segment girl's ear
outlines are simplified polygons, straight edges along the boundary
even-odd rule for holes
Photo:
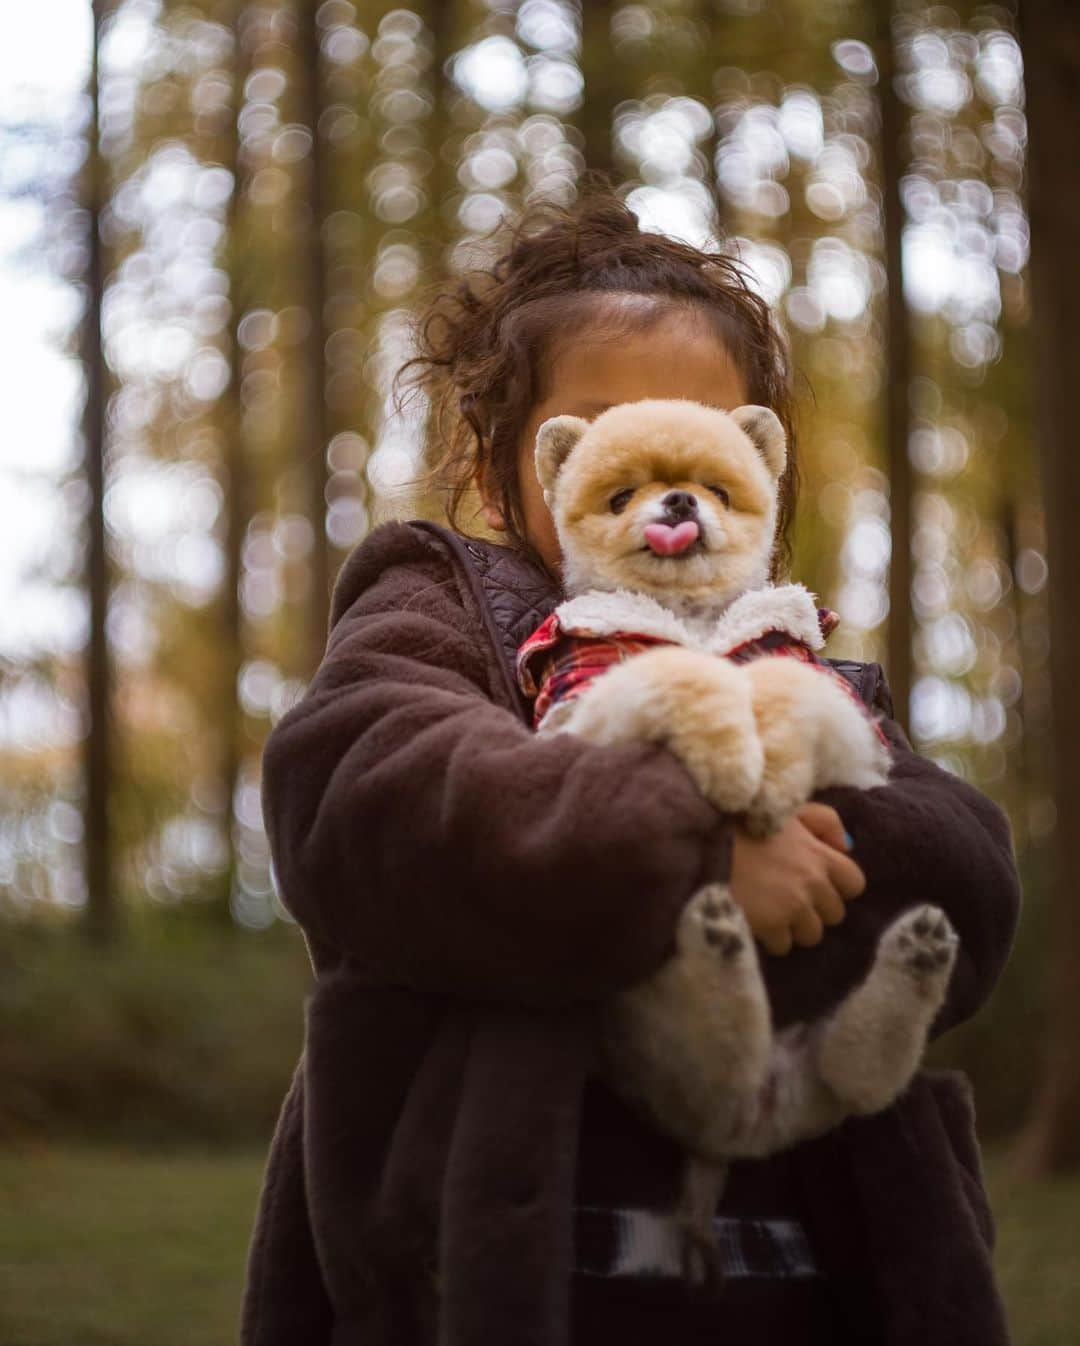
[[[507,524],[503,511],[496,501],[488,492],[483,472],[478,470],[474,483],[480,502],[479,512],[484,521],[494,532],[507,532]]]
[[[501,509],[492,502],[482,498],[480,513],[485,522],[494,532],[505,532],[507,528],[505,518]]]
[[[731,418],[751,439],[761,454],[773,479],[778,481],[784,470],[787,459],[786,435],[780,420],[771,409],[756,405],[746,405],[734,409],[730,414]]]
[[[537,476],[546,501],[550,507],[555,480],[567,456],[589,427],[589,422],[582,418],[570,415],[563,415],[547,419],[540,425],[536,437],[535,460]]]

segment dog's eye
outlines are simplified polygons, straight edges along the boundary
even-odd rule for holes
[[[609,501],[609,508],[613,514],[619,514],[625,509],[635,492],[634,488],[626,488],[613,495]]]
[[[730,507],[730,499],[728,491],[722,486],[715,484],[707,484],[706,489],[713,493],[721,500],[725,507]]]

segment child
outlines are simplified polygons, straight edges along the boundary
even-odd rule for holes
[[[990,1265],[992,1222],[982,1190],[969,1094],[959,1076],[921,1073],[896,1106],[766,1162],[735,1164],[720,1214],[728,1283],[719,1301],[693,1299],[673,1274],[665,1250],[680,1167],[679,1149],[627,1111],[596,1079],[597,1004],[664,963],[680,908],[705,881],[727,878],[759,941],[776,1024],[821,1016],[864,976],[881,930],[914,900],[943,906],[960,936],[960,953],[937,1033],[973,1014],[991,991],[1011,944],[1020,895],[1007,820],[987,797],[915,754],[892,718],[882,721],[896,762],[887,787],[822,792],[771,838],[757,842],[703,800],[676,759],[657,745],[600,748],[566,735],[534,738],[512,673],[515,649],[558,602],[559,547],[531,463],[536,429],[545,418],[651,397],[685,397],[725,409],[749,402],[771,406],[791,430],[787,364],[772,317],[731,261],[641,230],[627,207],[605,194],[523,226],[491,269],[435,299],[422,326],[418,376],[439,402],[453,520],[473,485],[504,547],[424,523],[386,525],[352,553],[336,588],[328,652],[303,701],[276,726],[265,751],[264,808],[284,900],[303,926],[317,974],[304,1055],[274,1138],[250,1260],[242,1339],[248,1345],[497,1346],[656,1342],[998,1346],[1008,1339]],[[836,663],[868,704],[891,717],[890,698],[878,664]],[[793,465],[784,477],[773,577],[783,578],[797,481]]]

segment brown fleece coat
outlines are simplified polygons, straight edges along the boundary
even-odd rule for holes
[[[264,761],[264,811],[284,900],[305,930],[318,979],[308,1010],[306,1048],[273,1141],[250,1257],[242,1336],[245,1346],[409,1346],[437,1338],[441,1346],[567,1346],[575,1173],[582,1095],[596,1059],[596,1003],[654,970],[670,953],[677,912],[701,883],[729,875],[732,823],[701,798],[680,763],[658,746],[600,748],[564,735],[533,737],[512,674],[513,651],[560,599],[551,577],[518,553],[421,524],[382,527],[349,558],[336,590],[328,651],[305,697],[273,730]],[[888,1346],[1001,1346],[1008,1338],[990,1264],[992,1224],[981,1183],[969,1093],[958,1076],[921,1073],[898,1103],[880,1116],[852,1121],[794,1152],[815,1245],[835,1283],[869,1272],[885,1318]],[[1007,959],[1020,898],[1008,824],[1000,809],[972,787],[916,754],[892,719],[885,720],[896,763],[886,788],[822,791],[852,833],[868,889],[818,947],[763,961],[777,1024],[822,1015],[866,973],[881,930],[913,902],[940,903],[960,934],[960,955],[937,1032],[971,1015],[983,1003]],[[892,715],[880,666],[833,661],[871,706]]]

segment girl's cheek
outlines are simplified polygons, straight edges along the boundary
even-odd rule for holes
[[[526,533],[529,541],[540,555],[550,570],[557,573],[561,566],[561,551],[552,517],[541,495],[536,503],[535,508],[531,509],[529,499],[525,500],[525,511]]]
[[[544,498],[536,473],[532,447],[526,452],[523,448],[518,464],[526,537],[552,572],[557,572],[561,563],[561,555],[553,519]]]

